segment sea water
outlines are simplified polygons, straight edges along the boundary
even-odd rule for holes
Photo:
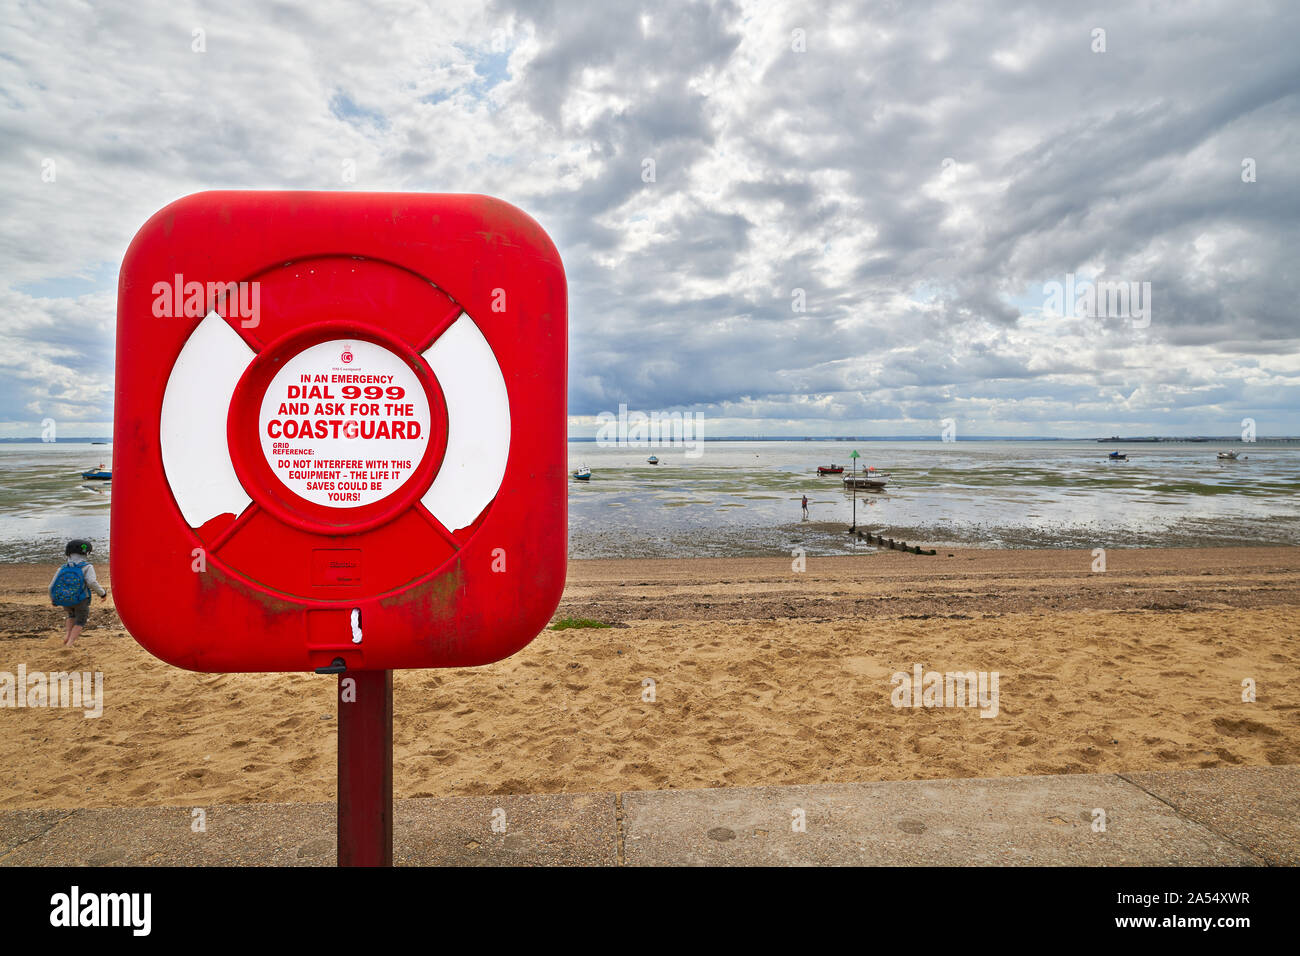
[[[594,473],[590,483],[569,479],[570,551],[571,557],[674,557],[790,554],[798,547],[811,556],[870,551],[868,546],[845,532],[856,520],[857,527],[924,546],[1096,548],[1300,544],[1300,444],[1186,443],[1118,444],[1089,441],[959,442],[709,441],[690,451],[679,446],[642,449],[572,442],[568,446],[569,471],[588,464]],[[0,561],[54,561],[69,538],[91,538],[97,561],[107,557],[110,483],[83,480],[79,473],[112,463],[113,446],[65,443],[0,443]],[[817,465],[836,463],[853,470],[852,450],[859,451],[858,470],[873,467],[890,474],[885,492],[846,492],[840,476],[816,476]],[[1246,460],[1219,462],[1215,452],[1231,448]],[[1128,462],[1108,462],[1107,452],[1117,449],[1131,456]],[[809,521],[801,520],[800,500],[809,496]]]
[[[101,563],[108,550],[110,482],[82,480],[81,472],[112,467],[112,446],[75,443],[0,443],[0,561],[61,562],[65,543],[74,537],[93,540],[92,562]]]
[[[1246,460],[1218,462],[1213,443],[1114,444],[1091,441],[996,441],[928,442],[758,441],[754,442],[707,442],[690,454],[682,448],[639,449],[570,442],[571,471],[584,463],[594,471],[590,483],[570,481],[570,554],[575,558],[598,557],[756,555],[790,554],[799,546],[808,554],[847,554],[867,547],[845,531],[855,524],[872,532],[926,546],[1097,548],[1300,543],[1300,444],[1231,444]],[[857,470],[873,467],[890,475],[884,492],[846,491],[840,476],[817,476],[817,465],[840,464],[853,471],[852,450],[858,450]],[[1109,462],[1107,454],[1117,449],[1131,456],[1127,462]],[[809,497],[809,520],[801,520],[802,496]],[[646,463],[652,453],[660,459],[658,466]]]

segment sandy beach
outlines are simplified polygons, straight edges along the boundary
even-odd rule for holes
[[[943,550],[934,558],[892,553],[809,559],[802,574],[785,558],[573,561],[558,618],[590,618],[613,627],[547,631],[516,656],[483,669],[395,674],[395,787],[397,797],[705,787],[1176,769],[1300,763],[1300,689],[1297,685],[1300,548],[1110,550],[1105,573],[1093,573],[1091,552]],[[0,671],[103,671],[104,716],[87,720],[78,709],[0,709],[0,806],[41,808],[331,800],[335,781],[334,679],[309,675],[213,675],[179,671],[152,658],[122,630],[110,603],[94,603],[90,626],[74,651],[61,649],[62,620],[45,595],[53,565],[0,565]],[[973,708],[899,708],[891,704],[891,674],[924,670],[999,672],[998,716],[985,719]],[[1244,679],[1255,681],[1257,700],[1242,702]]]

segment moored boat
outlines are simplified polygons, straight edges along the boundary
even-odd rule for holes
[[[880,472],[873,468],[868,468],[866,471],[852,475],[846,476],[842,479],[845,489],[860,488],[870,490],[883,490],[886,486],[890,477],[889,473]]]
[[[647,459],[647,463],[652,465],[656,465],[660,462],[656,455],[652,455]]]
[[[835,474],[842,474],[844,471],[844,466],[835,464],[817,466],[817,471],[818,475]]]
[[[578,470],[573,473],[572,477],[579,481],[589,481],[591,477],[591,472],[590,468],[583,464]]]
[[[1238,460],[1238,453],[1234,451],[1222,451],[1217,453],[1217,460]]]

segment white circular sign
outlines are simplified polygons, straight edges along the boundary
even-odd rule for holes
[[[262,449],[270,469],[289,490],[308,501],[334,508],[356,508],[385,498],[403,485],[418,466],[429,443],[430,409],[421,381],[401,357],[383,347],[366,341],[338,339],[311,346],[290,359],[273,378],[262,399],[259,422]]]

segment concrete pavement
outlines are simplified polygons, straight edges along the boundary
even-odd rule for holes
[[[1178,771],[638,792],[407,799],[395,801],[394,856],[399,865],[675,866],[680,865],[1300,865],[1300,765]],[[0,811],[0,865],[333,865],[335,857],[334,804],[318,803]]]

